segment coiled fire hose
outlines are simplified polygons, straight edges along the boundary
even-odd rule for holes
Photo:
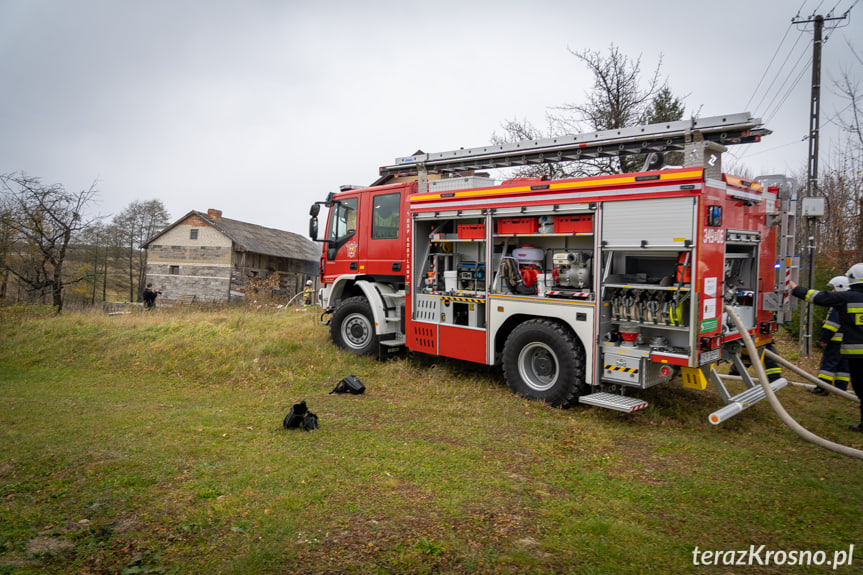
[[[863,451],[827,440],[816,435],[803,427],[789,415],[779,401],[769,383],[763,366],[760,361],[751,361],[752,365],[755,367],[758,379],[772,408],[783,422],[805,440],[835,452],[854,458],[863,459]],[[726,306],[724,310],[731,318],[742,337],[750,358],[758,358],[757,350],[751,337],[738,316],[730,306]]]

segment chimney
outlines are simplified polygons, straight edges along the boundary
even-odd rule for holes
[[[207,214],[210,219],[214,221],[218,221],[221,220],[222,216],[222,212],[221,210],[213,209],[208,209]]]

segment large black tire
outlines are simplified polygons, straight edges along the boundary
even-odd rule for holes
[[[336,345],[358,355],[376,355],[379,350],[379,340],[376,334],[374,321],[370,306],[366,298],[362,296],[355,296],[342,301],[334,311],[330,324],[330,332],[332,340]]]
[[[506,381],[514,393],[532,399],[544,401],[553,406],[565,408],[575,404],[585,384],[585,356],[583,348],[575,335],[558,323],[542,319],[533,319],[516,326],[507,339],[503,351],[503,369]]]

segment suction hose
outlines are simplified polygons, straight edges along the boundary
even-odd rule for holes
[[[804,439],[832,451],[854,458],[863,459],[863,451],[843,445],[829,441],[816,435],[803,427],[789,415],[779,401],[769,383],[761,361],[752,361],[763,389],[771,406],[783,422]],[[737,314],[730,306],[726,306],[724,310],[728,313],[742,337],[750,358],[758,358],[758,353],[753,341]]]
[[[834,393],[847,399],[860,403],[860,399],[855,394],[839,389],[832,385],[828,384],[824,381],[817,378],[806,372],[797,366],[786,360],[777,354],[767,349],[764,354],[774,360],[781,365],[791,370],[820,387],[826,390]]]

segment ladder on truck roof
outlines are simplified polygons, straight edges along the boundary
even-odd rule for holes
[[[501,145],[493,145],[435,153],[418,153],[411,156],[396,158],[394,164],[380,167],[380,176],[390,176],[408,171],[445,172],[501,168],[534,164],[575,161],[659,152],[684,151],[688,145],[713,143],[715,151],[725,151],[716,148],[715,143],[721,146],[759,142],[761,137],[772,132],[762,127],[761,120],[745,112],[731,115],[677,121],[518,142]]]

